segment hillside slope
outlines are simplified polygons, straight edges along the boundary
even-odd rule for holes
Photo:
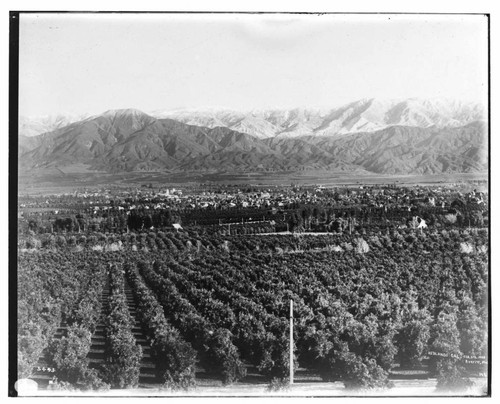
[[[462,126],[437,127],[392,126],[379,130],[332,136],[320,136],[316,134],[291,138],[280,136],[264,139],[223,127],[212,128],[190,125],[170,119],[158,119],[137,110],[117,110],[104,113],[39,136],[19,138],[19,165],[22,170],[83,165],[92,170],[109,172],[146,171],[256,171],[280,171],[318,169],[342,171],[360,170],[383,174],[430,174],[485,171],[488,167],[486,124],[477,120]],[[329,118],[336,119],[336,115]]]

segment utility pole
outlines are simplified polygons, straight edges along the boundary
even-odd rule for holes
[[[293,366],[293,361],[294,356],[293,353],[293,300],[290,300],[290,350],[289,348],[290,354],[289,362],[290,380],[290,384],[293,384],[294,371]]]

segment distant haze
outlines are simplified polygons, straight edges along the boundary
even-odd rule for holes
[[[383,99],[418,97],[427,98],[442,97],[485,104],[487,90],[487,18],[479,15],[397,15],[185,14],[22,14],[20,28],[19,113],[24,116],[38,116],[62,114],[97,114],[109,109],[134,108],[146,111],[209,107],[224,107],[239,110],[263,108],[334,107],[353,100],[373,97]]]

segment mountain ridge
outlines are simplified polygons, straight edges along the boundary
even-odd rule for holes
[[[150,171],[201,171],[205,170],[222,171],[281,171],[319,169],[343,171],[363,171],[386,174],[426,174],[456,172],[477,172],[488,168],[486,124],[480,121],[473,121],[461,126],[439,127],[435,125],[424,127],[395,125],[375,131],[357,132],[334,136],[313,134],[293,137],[277,136],[264,139],[222,126],[212,128],[187,124],[173,119],[154,117],[138,110],[111,110],[35,137],[19,137],[19,165],[22,170],[83,165],[92,170],[109,172]],[[367,111],[372,106],[360,102],[328,116],[333,122],[341,115],[346,122]],[[289,122],[296,115],[288,114]]]
[[[414,98],[400,99],[389,99],[365,98],[334,107],[308,108],[297,107],[291,108],[272,108],[241,110],[213,107],[166,110],[156,110],[147,114],[158,119],[168,118],[192,125],[212,128],[220,126],[261,138],[279,137],[299,137],[308,135],[325,136],[335,136],[361,132],[374,131],[397,125],[423,127],[436,126],[440,127],[453,126],[462,126],[473,121],[486,119],[486,112],[482,104],[443,98],[425,99]],[[19,127],[19,135],[29,137],[56,130],[69,124],[94,117],[89,115],[69,115],[59,114],[54,116],[32,117],[20,116]],[[120,109],[131,113],[134,109]],[[106,111],[110,113],[116,110]]]
[[[392,126],[398,125],[403,126],[426,127],[436,126],[441,127],[458,127],[477,120],[485,120],[486,114],[484,109],[480,104],[444,99],[420,99],[416,98],[385,100],[368,98],[352,102],[333,108],[309,108],[273,109],[252,110],[244,112],[226,109],[193,109],[169,111],[156,111],[153,115],[159,118],[170,118],[189,124],[210,127],[223,126],[261,138],[280,137],[325,136],[335,136],[361,132],[372,132]]]

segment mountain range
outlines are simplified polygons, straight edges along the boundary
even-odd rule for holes
[[[439,99],[426,100],[413,98],[402,100],[380,100],[371,98],[355,101],[336,108],[312,109],[297,108],[293,109],[255,110],[245,112],[220,109],[203,109],[168,111],[156,111],[151,114],[159,118],[168,118],[192,125],[207,127],[211,128],[221,126],[240,132],[249,134],[259,138],[315,136],[319,137],[341,135],[363,132],[374,132],[391,126],[430,127],[456,127],[465,125],[472,122],[485,119],[485,112],[481,105],[473,103],[466,103],[453,100]]]
[[[19,116],[19,134],[26,137],[30,137],[53,131],[68,125],[74,122],[82,120],[88,117],[88,114],[77,115],[75,114],[60,114],[56,115],[36,116],[27,117],[25,116]]]
[[[486,171],[488,167],[487,144],[487,126],[482,108],[478,105],[455,102],[407,100],[403,102],[384,102],[371,99],[358,101],[332,110],[267,110],[245,113],[220,110],[157,112],[153,115],[130,109],[108,111],[102,114],[67,124],[62,124],[47,132],[36,136],[24,136],[20,127],[19,142],[19,165],[21,170],[28,170],[53,167],[67,167],[84,166],[92,170],[108,172],[157,171],[187,172],[193,171],[288,171],[316,169],[340,171],[354,171],[387,174],[427,174]]]

